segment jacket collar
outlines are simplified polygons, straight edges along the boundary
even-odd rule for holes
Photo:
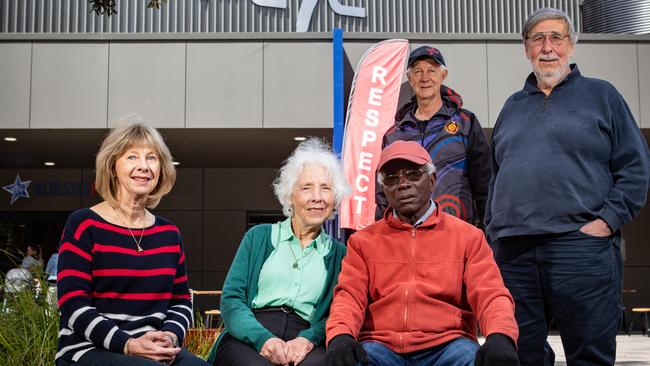
[[[581,76],[581,74],[576,63],[573,64],[570,64],[571,71],[564,80],[563,80],[557,85],[552,89],[554,90],[558,88],[562,88],[563,86],[568,84],[575,80]],[[541,92],[537,85],[537,79],[534,73],[535,72],[531,72],[526,80],[523,90],[527,92]]]
[[[388,225],[394,228],[401,230],[409,231],[413,229],[414,227],[413,225],[406,223],[402,221],[397,217],[393,213],[393,207],[388,207],[384,213],[384,219]],[[420,224],[414,226],[418,228],[425,227],[433,227],[439,223],[440,219],[440,206],[438,202],[434,201],[433,202],[435,205],[435,209],[425,221]]]
[[[289,246],[293,240],[294,241],[300,244],[300,241],[293,232],[291,222],[291,218],[288,218],[283,221],[277,223],[277,227],[278,233],[276,234],[278,238],[278,245],[286,242]],[[322,227],[319,235],[314,239],[310,245],[314,245],[319,254],[325,250],[329,250],[332,244],[331,245],[332,238],[325,231]]]
[[[443,104],[439,111],[435,114],[450,117],[460,108],[461,108],[463,104],[462,97],[452,89],[442,84],[441,87],[440,92]],[[416,123],[413,120],[412,114],[417,106],[417,101],[416,96],[413,96],[410,101],[403,105],[397,112],[395,117],[396,125],[400,125],[403,123]]]

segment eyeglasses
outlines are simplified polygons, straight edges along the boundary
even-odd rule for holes
[[[564,34],[557,32],[538,32],[540,33],[535,33],[531,35],[527,38],[528,45],[537,46],[542,46],[545,42],[547,37],[549,37],[553,45],[558,45],[562,44],[565,38],[569,36],[568,34]]]
[[[400,183],[402,177],[406,178],[409,181],[413,182],[417,182],[421,178],[424,173],[423,169],[411,169],[403,172],[404,173],[385,175],[383,178],[382,182],[384,186],[392,186],[396,185]]]

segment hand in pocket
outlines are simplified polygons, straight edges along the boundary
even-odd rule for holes
[[[592,221],[582,226],[580,229],[581,232],[587,235],[598,237],[604,237],[611,236],[612,232],[609,227],[605,221],[599,218]]]

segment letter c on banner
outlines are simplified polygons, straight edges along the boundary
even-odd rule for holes
[[[365,192],[368,190],[368,186],[367,185],[363,185],[362,187],[361,181],[363,180],[367,182],[371,181],[370,180],[368,176],[360,174],[360,175],[357,176],[355,180],[355,188],[360,192]]]

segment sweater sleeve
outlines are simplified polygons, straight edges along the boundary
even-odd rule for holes
[[[490,155],[489,162],[490,160],[491,171],[488,189],[488,195],[486,200],[485,211],[483,219],[483,225],[485,232],[486,237],[489,243],[493,245],[496,238],[491,237],[490,225],[492,218],[492,203],[496,178],[497,174],[499,170],[499,166],[496,160],[494,142],[494,136],[495,136],[499,126],[498,122],[502,114],[500,114],[494,127],[492,134],[492,139],[490,145]]]
[[[475,217],[479,224],[479,227],[483,227],[486,203],[488,195],[488,191],[491,175],[491,151],[484,132],[478,120],[474,114],[471,114],[471,126],[469,139],[468,164],[468,176],[475,208]]]
[[[66,224],[59,248],[57,279],[58,305],[61,315],[61,332],[71,331],[91,342],[94,346],[118,353],[122,353],[126,342],[131,336],[120,329],[113,321],[102,316],[94,306],[92,301],[93,289],[92,264],[93,260],[92,241],[90,233],[86,226],[82,216],[77,213],[73,213]]]
[[[481,329],[486,336],[495,333],[499,333],[509,336],[516,345],[518,334],[518,326],[515,319],[514,311],[515,307],[514,300],[504,284],[498,267],[493,258],[493,253],[481,232],[476,231],[470,240],[465,252],[465,268],[463,279],[469,304],[478,318]]]
[[[184,248],[182,241],[179,234],[179,240],[180,254],[175,276],[173,282],[171,299],[169,304],[169,308],[166,313],[166,317],[163,323],[162,331],[169,331],[176,334],[180,345],[183,343],[187,330],[191,325],[193,316],[186,267]]]
[[[640,131],[628,106],[619,93],[614,90],[609,98],[611,111],[612,141],[610,168],[613,179],[613,186],[597,216],[605,220],[613,231],[617,230],[624,224],[632,220],[640,211],[645,204],[648,187],[648,180],[650,175],[648,146]]]
[[[247,301],[247,292],[249,281],[249,266],[254,265],[253,261],[254,253],[252,253],[253,239],[253,231],[248,231],[242,240],[226,278],[224,283],[221,304],[222,317],[226,325],[228,332],[235,338],[254,347],[259,352],[266,341],[274,335],[259,323],[253,313]]]
[[[363,323],[368,302],[368,286],[369,278],[367,265],[361,252],[361,245],[358,240],[358,233],[351,236],[348,242],[347,253],[342,262],[341,271],[338,278],[338,284],[335,289],[329,316],[326,325],[326,335],[327,345],[335,336],[343,334],[348,334],[355,338],[357,337]]]

